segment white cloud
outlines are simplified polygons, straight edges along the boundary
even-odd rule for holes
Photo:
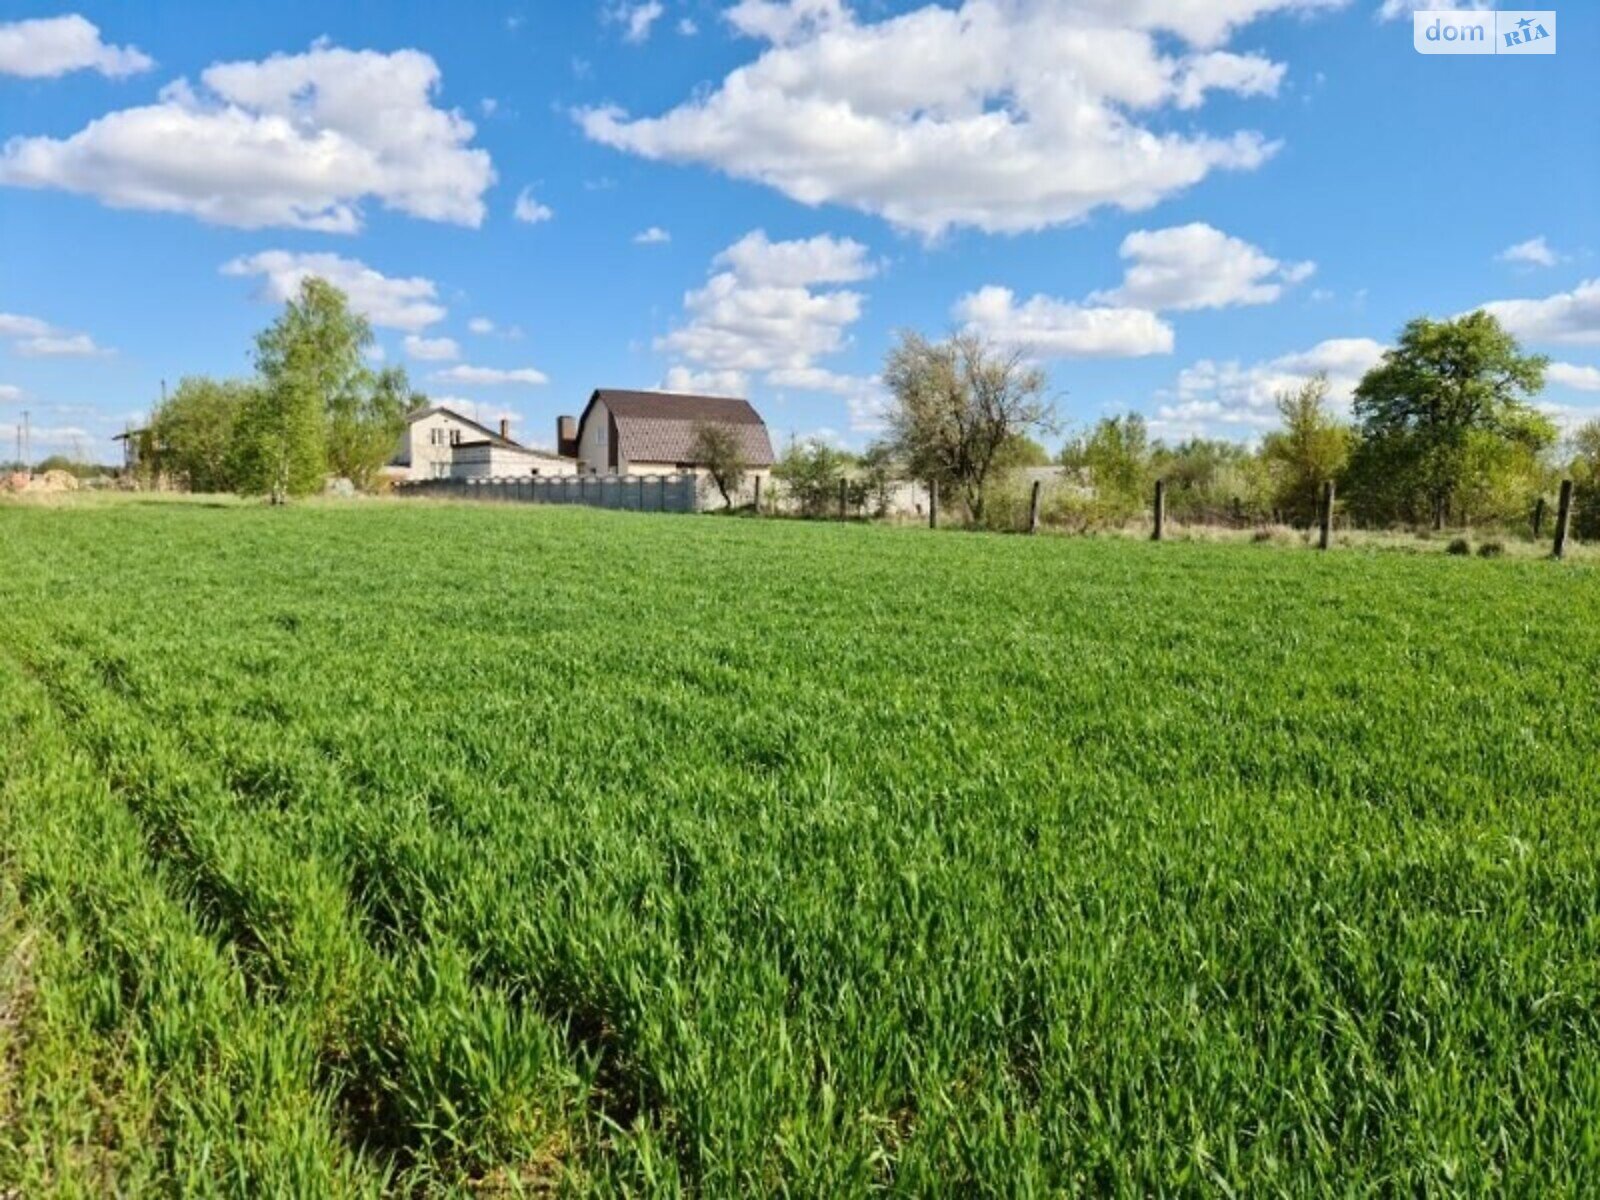
[[[14,402],[19,401],[22,397],[23,393],[21,389],[14,385],[4,384],[0,386],[0,402]]]
[[[652,226],[633,236],[633,243],[640,245],[650,245],[665,244],[671,242],[671,236],[669,232],[658,226]]]
[[[1012,289],[991,285],[962,297],[954,307],[954,315],[968,328],[1001,345],[1016,348],[1043,358],[1122,357],[1171,353],[1174,340],[1173,329],[1149,310],[1131,307],[1087,306],[1038,294],[1019,305]]]
[[[1380,361],[1386,346],[1367,337],[1327,339],[1305,351],[1295,352],[1247,365],[1234,361],[1201,360],[1179,372],[1175,394],[1168,392],[1169,402],[1160,406],[1151,424],[1152,431],[1164,437],[1213,436],[1242,428],[1259,431],[1277,426],[1276,398],[1279,393],[1292,391],[1320,372],[1327,374],[1330,400],[1340,409],[1347,409],[1354,389],[1363,375]]]
[[[956,225],[996,232],[1023,232],[1080,219],[1103,204],[1142,210],[1221,169],[1254,169],[1276,149],[1262,134],[1246,131],[1215,135],[1172,126],[1168,112],[1198,107],[1210,91],[1271,96],[1282,79],[1284,67],[1260,56],[1221,49],[1234,28],[1266,12],[1332,8],[1343,0],[967,0],[956,9],[935,3],[876,22],[859,21],[840,0],[744,0],[725,13],[737,31],[769,43],[756,59],[661,115],[635,117],[613,106],[576,113],[585,134],[597,141],[650,159],[708,165],[740,178],[758,180],[807,205],[838,203],[880,215],[901,227],[933,237]]]
[[[1499,261],[1547,267],[1556,265],[1560,258],[1548,245],[1546,238],[1542,235],[1508,247],[1496,256]]]
[[[223,275],[243,277],[261,276],[261,297],[280,304],[298,295],[302,282],[310,276],[319,276],[345,293],[352,308],[376,326],[416,333],[445,317],[447,310],[437,302],[435,283],[423,277],[390,278],[357,260],[330,253],[299,253],[282,250],[271,250],[231,260],[221,268]]]
[[[471,333],[481,336],[491,334],[495,331],[496,326],[492,320],[482,317],[475,317],[468,320],[467,327]]]
[[[1090,300],[1158,310],[1187,310],[1270,303],[1279,298],[1285,286],[1306,279],[1314,270],[1313,262],[1286,264],[1268,255],[1255,246],[1202,222],[1156,230],[1141,230],[1130,233],[1121,244],[1120,255],[1130,262],[1120,288],[1092,294]]]
[[[418,51],[352,51],[319,43],[303,54],[211,65],[202,74],[198,90],[182,78],[163,89],[157,102],[100,116],[70,137],[13,137],[0,152],[0,183],[33,188],[56,188],[94,196],[112,207],[183,213],[217,224],[249,228],[280,226],[349,234],[362,226],[365,198],[414,217],[477,226],[484,216],[483,194],[495,178],[488,152],[468,146],[475,127],[458,112],[439,109],[431,102],[441,75],[432,57]]]
[[[458,343],[449,337],[426,338],[408,334],[404,339],[404,347],[409,357],[421,361],[450,361],[458,358],[460,353]]]
[[[641,3],[621,3],[614,6],[608,11],[608,19],[624,25],[623,39],[630,44],[641,44],[649,39],[653,25],[666,11],[659,0],[647,0]]]
[[[1551,362],[1546,371],[1547,381],[1577,390],[1600,392],[1600,368],[1561,362]]]
[[[103,42],[98,27],[80,15],[71,14],[58,17],[33,19],[0,24],[0,74],[32,78],[49,78],[84,69],[91,69],[111,78],[121,78],[147,70],[154,65],[153,60],[132,46],[120,47]]]
[[[692,37],[697,35],[699,31],[698,24],[691,18],[686,16],[681,18],[677,23],[676,28],[680,36],[688,37]]]
[[[1413,12],[1420,9],[1439,10],[1458,10],[1481,11],[1495,7],[1495,0],[1383,0],[1377,14],[1378,20],[1394,20],[1410,17]]]
[[[853,412],[872,406],[876,381],[827,370],[816,361],[841,351],[847,344],[847,331],[862,315],[862,294],[835,286],[872,277],[877,269],[861,242],[824,236],[775,243],[758,229],[716,254],[707,284],[684,295],[688,322],[655,342],[656,348],[685,360],[668,369],[668,382],[679,389],[745,394],[752,374],[761,374],[766,386],[833,393],[844,398]]]
[[[763,230],[755,230],[720,252],[713,261],[715,265],[727,267],[743,281],[755,285],[783,287],[804,287],[809,285],[856,282],[876,275],[876,267],[867,259],[868,247],[851,239],[838,239],[825,235],[803,240],[772,243]]]
[[[1482,306],[1516,336],[1529,341],[1562,344],[1600,344],[1600,278],[1582,282],[1570,292],[1557,293],[1543,299],[1516,299],[1491,302]]]
[[[485,117],[491,117],[495,114],[499,107],[499,101],[493,97],[483,97],[480,101],[480,109]]]
[[[691,321],[658,341],[658,348],[674,352],[703,367],[748,371],[807,366],[817,357],[837,352],[844,345],[844,333],[861,315],[862,296],[850,291],[815,292],[803,286],[773,286],[748,283],[731,271],[714,275],[704,287],[689,292],[683,301]]]
[[[497,432],[501,420],[511,421],[513,438],[517,437],[517,426],[524,424],[524,415],[518,410],[491,402],[484,402],[454,395],[429,396],[430,405],[444,407]]]
[[[548,377],[542,372],[533,368],[504,369],[460,364],[435,373],[432,378],[440,381],[466,385],[498,386],[503,385],[542,385],[548,383]]]
[[[680,364],[669,367],[662,385],[662,389],[670,392],[742,398],[748,394],[748,376],[741,371],[729,370],[695,371]]]
[[[842,373],[819,367],[783,368],[766,373],[765,382],[772,387],[833,394],[844,400],[850,415],[850,428],[857,432],[879,431],[886,428],[890,397],[880,378]]]
[[[112,352],[97,345],[89,334],[61,329],[35,317],[0,312],[0,339],[8,342],[12,351],[23,357],[104,357]]]
[[[513,214],[516,220],[526,223],[535,224],[550,220],[555,216],[553,209],[533,199],[530,188],[524,188],[517,196]]]

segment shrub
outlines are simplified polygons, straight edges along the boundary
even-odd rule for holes
[[[1456,537],[1448,544],[1446,553],[1458,556],[1468,556],[1473,552],[1469,539],[1462,537]]]
[[[1477,551],[1479,557],[1486,558],[1495,558],[1502,557],[1505,552],[1504,544],[1499,541],[1489,541],[1482,544]]]

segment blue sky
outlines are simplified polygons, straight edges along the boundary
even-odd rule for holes
[[[1147,413],[1160,435],[1253,438],[1270,426],[1272,392],[1322,368],[1342,397],[1410,315],[1453,315],[1484,303],[1557,364],[1542,402],[1568,423],[1600,408],[1600,106],[1593,87],[1600,14],[1591,3],[1560,9],[1556,55],[1422,56],[1413,49],[1410,11],[1384,0],[969,0],[964,5],[866,0],[625,0],[617,3],[85,3],[56,7],[6,1],[0,25],[0,431],[30,411],[37,448],[113,457],[109,438],[183,375],[247,373],[251,338],[305,271],[331,274],[372,317],[387,362],[405,366],[418,388],[487,417],[510,414],[524,440],[549,443],[556,414],[578,411],[592,387],[676,386],[750,395],[780,437],[819,433],[859,447],[872,437],[882,408],[875,375],[897,328],[940,334],[969,325],[1046,363],[1069,428],[1127,408]]]

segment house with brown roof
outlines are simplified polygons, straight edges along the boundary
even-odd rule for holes
[[[579,417],[563,416],[558,419],[558,452],[577,461],[579,474],[667,474],[700,470],[704,464],[696,461],[694,446],[699,427],[708,424],[727,428],[735,436],[751,479],[767,475],[775,460],[770,437],[764,421],[746,399],[598,388]]]

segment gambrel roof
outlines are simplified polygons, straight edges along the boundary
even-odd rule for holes
[[[775,461],[766,424],[746,399],[657,392],[599,389],[593,393],[580,421],[578,441],[598,402],[603,402],[615,424],[619,453],[631,462],[692,463],[696,428],[704,423],[729,428],[737,438],[747,467],[768,467]]]

